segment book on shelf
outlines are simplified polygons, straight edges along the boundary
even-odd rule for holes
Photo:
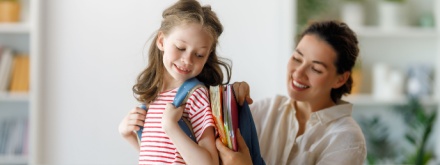
[[[19,22],[20,20],[20,7],[21,5],[19,1],[17,0],[0,0],[0,23],[10,23]]]
[[[29,55],[23,54],[15,54],[11,49],[7,48],[0,48],[0,93],[5,93],[9,92],[14,93],[25,93],[29,91],[30,70],[30,64]]]
[[[7,156],[22,156],[27,155],[27,151],[28,145],[27,140],[28,123],[26,118],[0,118],[0,157]]]
[[[13,61],[13,53],[11,49],[7,48],[3,48],[3,52],[0,52],[1,56],[0,61],[0,92],[7,92],[11,77]]]
[[[29,56],[27,55],[15,55],[13,58],[12,78],[11,79],[10,84],[9,91],[13,93],[18,92],[28,92],[29,88]]]
[[[210,93],[211,109],[212,109],[216,127],[220,138],[224,145],[235,151],[238,150],[236,138],[235,134],[235,130],[237,130],[238,126],[238,105],[233,90],[232,85],[228,84],[223,87],[222,85],[216,86],[210,86]]]

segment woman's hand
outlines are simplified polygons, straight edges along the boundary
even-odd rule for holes
[[[249,86],[246,82],[242,81],[243,82],[234,82],[233,84],[233,88],[235,93],[234,93],[239,105],[242,106],[245,100],[249,103],[247,104],[252,104],[253,102],[253,101],[250,97],[250,90]]]
[[[252,161],[249,150],[239,130],[237,130],[236,133],[237,143],[238,147],[238,151],[236,152],[235,152],[231,150],[223,144],[219,138],[216,139],[216,146],[223,165],[231,165],[235,164],[246,165],[252,165]]]
[[[162,122],[162,126],[166,132],[169,127],[174,124],[177,125],[178,122],[182,116],[183,112],[183,108],[186,106],[175,107],[172,103],[167,103],[165,110],[163,114],[161,124]]]
[[[133,132],[134,131],[138,131],[140,128],[141,125],[143,127],[146,116],[146,110],[145,110],[141,108],[137,107],[133,109],[132,109],[123,119],[119,125],[119,132],[123,137],[127,137],[131,135]]]

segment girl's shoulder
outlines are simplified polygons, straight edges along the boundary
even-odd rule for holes
[[[205,96],[209,97],[209,91],[207,87],[203,85],[199,85],[195,87],[194,86],[193,90],[190,91],[191,96]]]
[[[187,97],[188,97],[188,101],[193,103],[200,104],[209,104],[209,90],[203,85],[199,85],[201,86],[197,86],[192,89]]]

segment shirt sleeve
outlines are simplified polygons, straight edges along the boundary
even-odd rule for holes
[[[191,95],[188,99],[185,110],[187,112],[189,121],[190,121],[197,141],[199,141],[204,132],[208,127],[215,126],[210,105],[209,97],[209,93],[207,89],[202,87],[200,87],[193,91]]]

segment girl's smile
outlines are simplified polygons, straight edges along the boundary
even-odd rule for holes
[[[182,66],[178,66],[177,64],[174,64],[174,66],[179,73],[184,74],[188,74],[192,71],[191,70],[187,68]]]

